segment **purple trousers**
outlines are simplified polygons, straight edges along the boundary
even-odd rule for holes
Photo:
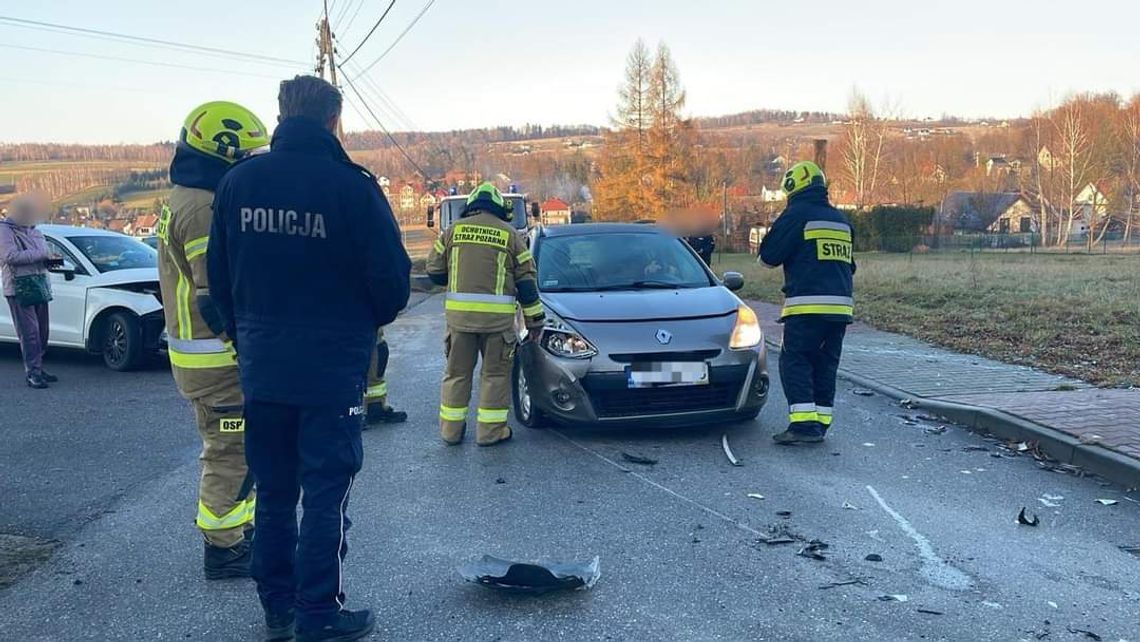
[[[6,297],[20,345],[26,372],[30,374],[41,372],[43,357],[46,351],[49,335],[49,323],[48,304],[41,304],[33,306],[22,306],[17,303],[15,297]]]

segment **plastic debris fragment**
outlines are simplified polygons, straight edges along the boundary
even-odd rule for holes
[[[459,573],[467,581],[498,590],[522,593],[539,594],[563,590],[585,590],[593,586],[600,577],[599,558],[595,557],[588,563],[553,563],[537,564],[514,562],[486,555],[479,560],[469,562],[459,567]]]

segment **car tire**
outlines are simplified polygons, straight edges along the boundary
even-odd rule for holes
[[[536,406],[527,386],[527,381],[520,359],[516,356],[513,363],[511,380],[512,398],[512,405],[516,420],[525,427],[533,429],[543,429],[545,419],[541,410]]]
[[[100,349],[105,365],[111,370],[120,372],[132,370],[137,367],[143,356],[143,349],[140,323],[136,316],[127,312],[113,312],[104,320],[102,329]]]

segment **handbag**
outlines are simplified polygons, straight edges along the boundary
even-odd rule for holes
[[[45,273],[13,276],[13,290],[16,303],[22,307],[30,307],[48,303],[52,300],[51,285]],[[29,249],[22,239],[17,236],[14,240],[25,250]]]

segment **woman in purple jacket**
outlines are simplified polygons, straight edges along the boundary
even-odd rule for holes
[[[48,268],[60,260],[53,255],[42,232],[35,229],[35,225],[46,205],[42,200],[31,196],[20,196],[10,204],[7,218],[0,220],[0,273],[2,277],[3,294],[7,301],[19,340],[26,372],[27,386],[38,389],[48,388],[48,384],[59,380],[42,369],[42,361],[47,346],[49,331],[48,303],[29,306],[20,305],[15,297],[14,278],[26,275],[46,274]]]

